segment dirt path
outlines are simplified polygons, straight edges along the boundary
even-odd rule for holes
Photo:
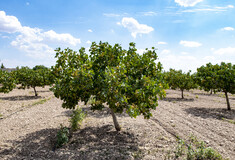
[[[122,127],[122,131],[118,133],[114,130],[112,119],[108,110],[91,112],[88,107],[81,105],[89,113],[81,129],[74,133],[73,137],[68,144],[59,149],[55,149],[56,135],[61,123],[65,126],[69,126],[68,118],[72,112],[61,107],[62,102],[53,96],[53,94],[46,88],[39,88],[39,97],[35,98],[31,89],[27,90],[15,90],[7,94],[0,94],[0,114],[2,115],[0,121],[0,159],[155,159],[170,159],[176,144],[176,139],[174,135],[185,138],[191,134],[204,141],[210,146],[217,150],[226,158],[235,159],[235,124],[230,123],[220,118],[235,120],[235,97],[230,98],[232,110],[231,112],[226,111],[226,104],[225,99],[219,94],[210,96],[201,91],[185,92],[185,100],[181,100],[179,91],[168,90],[166,99],[160,101],[158,106],[151,119],[146,120],[141,116],[135,119],[131,118],[124,114],[118,116],[119,123]]]
[[[231,159],[235,159],[235,125],[222,120],[221,118],[225,118],[235,120],[234,99],[230,100],[233,107],[233,111],[227,111],[226,106],[225,99],[221,98],[217,96],[201,95],[200,98],[192,98],[199,94],[187,92],[187,99],[185,100],[178,99],[180,93],[176,91],[168,91],[168,95],[165,101],[161,101],[159,105],[160,107],[154,112],[153,121],[159,121],[165,125],[177,135],[183,138],[188,136],[193,135],[206,142],[210,146],[214,148],[224,155],[224,157],[230,157]]]

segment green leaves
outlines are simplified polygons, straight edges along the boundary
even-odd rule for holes
[[[233,65],[230,63],[225,64],[227,63],[222,62],[220,65],[216,64],[217,65],[213,65],[210,63],[206,64],[206,66],[201,66],[201,67],[197,69],[197,74],[198,84],[206,91],[210,91],[208,90],[212,89],[215,91],[221,91],[226,92],[224,91],[234,94],[235,92],[235,65]]]
[[[7,93],[11,91],[15,88],[15,80],[13,74],[14,73],[10,73],[6,71],[2,71],[0,68],[0,92]]]
[[[182,70],[177,70],[179,71],[172,69],[170,69],[170,71],[166,73],[165,72],[165,76],[166,80],[171,88],[172,89],[177,89],[177,88],[181,90],[181,91],[185,90],[189,90],[197,87],[195,82],[194,79],[193,75],[190,74],[191,71],[187,72],[188,73],[183,73]]]
[[[138,54],[134,43],[130,43],[129,50],[125,50],[118,44],[111,46],[106,42],[97,44],[93,42],[90,48],[90,55],[86,54],[84,48],[81,48],[78,53],[68,48],[62,51],[59,47],[56,51],[56,55],[57,61],[56,65],[52,68],[56,78],[54,87],[52,89],[56,97],[64,100],[63,107],[68,108],[73,108],[77,105],[78,101],[84,101],[85,103],[91,98],[93,99],[92,104],[92,109],[97,110],[102,109],[106,103],[115,112],[121,113],[125,110],[131,117],[135,117],[141,114],[146,118],[151,117],[150,109],[155,109],[157,105],[158,96],[162,98],[165,94],[164,89],[165,83],[161,72],[162,66],[160,62],[156,65],[157,55],[155,49],[145,51],[143,55]]]
[[[222,91],[224,92],[226,97],[227,105],[228,110],[231,110],[227,93],[235,94],[235,65],[230,64],[232,63],[227,63],[227,64],[223,62],[222,61],[220,65],[216,64],[217,65],[213,65],[210,63],[206,64],[206,66],[201,66],[201,67],[197,69],[197,80],[200,86],[206,91],[213,89],[215,93],[217,91]]]
[[[16,84],[20,84],[22,89],[28,88],[30,87],[34,88],[35,92],[35,96],[37,96],[37,94],[35,88],[36,87],[43,87],[46,85],[51,85],[54,81],[54,77],[51,72],[51,70],[43,66],[36,66],[32,69],[28,68],[30,67],[25,67],[17,68],[17,70],[13,72],[16,82]]]

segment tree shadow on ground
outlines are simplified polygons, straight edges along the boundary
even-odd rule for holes
[[[45,129],[35,132],[28,134],[22,139],[17,141],[13,141],[13,148],[1,149],[0,147],[0,158],[12,159],[79,159],[83,160],[92,159],[131,159],[131,154],[139,151],[138,145],[137,141],[135,137],[132,133],[124,132],[116,132],[113,126],[109,125],[106,125],[101,127],[87,127],[78,131],[74,133],[68,144],[65,145],[61,148],[55,149],[56,139],[56,135],[59,129]]]
[[[82,110],[87,114],[90,116],[97,118],[101,118],[111,116],[111,112],[109,108],[107,107],[106,107],[101,110],[96,110],[92,111],[90,106],[84,106],[86,105],[82,106]],[[67,110],[63,112],[62,115],[68,116],[69,117],[71,116],[73,111],[71,110]],[[129,116],[124,110],[123,113],[119,114],[121,113],[116,113],[116,116],[119,117],[129,117]]]
[[[26,96],[14,96],[4,97],[0,97],[0,100],[15,101],[20,101],[29,100],[40,99],[43,97],[39,96],[30,96],[24,95]]]
[[[187,98],[181,99],[183,98],[177,98],[168,97],[164,98],[161,100],[171,102],[175,101],[179,101],[180,103],[180,101],[185,102],[192,102],[195,100],[192,98]]]
[[[66,149],[71,150],[75,150],[81,154],[79,156],[75,156],[72,158],[79,159],[130,159],[131,155],[131,153],[138,152],[139,150],[137,140],[137,138],[135,138],[134,134],[127,132],[119,132],[115,131],[113,125],[105,125],[101,127],[87,127],[75,133],[70,143],[70,145],[66,146]]]
[[[204,119],[208,118],[212,118],[221,120],[223,118],[230,119],[234,119],[235,117],[235,110],[228,111],[226,108],[204,108],[193,107],[189,108],[186,108],[185,110],[187,113],[197,117],[206,118]]]
[[[46,92],[52,92],[49,90],[38,90],[40,91],[36,91],[39,92],[43,93]]]
[[[52,150],[56,140],[56,134],[58,130],[59,129],[42,129],[42,130],[27,134],[27,135],[22,138],[18,138],[20,139],[16,141],[11,141],[13,147],[2,150],[0,150],[0,158],[2,157],[3,159],[7,157],[7,159],[42,159],[46,158],[47,154],[50,156],[54,154]]]
[[[206,93],[198,93],[190,92],[195,95],[208,96],[217,96],[219,95],[212,93],[214,94]]]

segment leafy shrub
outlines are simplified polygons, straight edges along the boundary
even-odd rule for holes
[[[63,127],[61,124],[61,127],[57,134],[56,148],[57,147],[58,148],[67,143],[68,143],[69,139],[69,133],[70,133],[68,128],[67,127]]]
[[[177,139],[178,143],[174,152],[175,154],[175,158],[178,159],[183,159],[184,156],[187,160],[223,160],[222,156],[217,151],[210,147],[206,147],[206,144],[202,141],[198,141],[196,137],[194,136],[190,136],[189,141],[188,143],[181,139]]]
[[[178,139],[178,144],[175,151],[175,157],[178,158],[180,157],[184,154],[185,150],[185,144],[184,140],[180,139]]]
[[[72,131],[75,131],[80,128],[82,122],[86,116],[86,113],[83,112],[81,108],[76,108],[78,109],[74,110],[72,116],[71,114],[70,124],[71,122],[71,127]]]

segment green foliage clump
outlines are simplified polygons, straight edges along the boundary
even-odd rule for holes
[[[179,89],[181,90],[181,94],[182,100],[184,97],[183,92],[185,91],[183,90],[188,90],[193,89],[197,87],[194,77],[195,76],[190,74],[191,71],[187,72],[188,73],[183,73],[182,70],[178,70],[170,69],[170,71],[165,73],[165,77],[166,81],[171,89]]]
[[[185,150],[185,144],[184,140],[180,139],[177,139],[178,143],[178,144],[174,153],[175,153],[175,158],[179,158],[180,157],[184,154]]]
[[[199,68],[197,68],[196,79],[197,79],[197,83],[200,87],[200,89],[203,89],[208,92],[214,90],[212,91],[216,92],[216,87],[217,89],[216,85],[217,81],[216,83],[216,75],[214,71],[213,65],[211,63],[207,63],[209,64],[206,64],[206,66],[202,66]]]
[[[57,134],[57,138],[56,145],[57,148],[62,147],[62,145],[66,144],[67,142],[68,144],[69,138],[70,133],[68,128],[67,127],[63,127],[61,124],[61,127]]]
[[[13,75],[10,71],[10,73],[6,71],[4,71],[0,69],[0,92],[7,93],[11,91],[15,88],[15,80]]]
[[[227,109],[230,110],[231,110],[230,104],[229,102],[228,93],[234,94],[235,92],[235,65],[230,64],[232,63],[227,63],[221,62],[221,64],[220,65],[216,64],[217,65],[213,65],[210,63],[206,64],[206,66],[201,66],[201,67],[197,69],[197,80],[199,85],[206,91],[212,90],[213,88],[214,92],[221,91],[225,93],[225,95],[227,103]]]
[[[174,152],[175,154],[175,158],[177,159],[181,159],[184,157],[188,160],[223,160],[222,156],[217,151],[210,147],[206,147],[205,143],[202,141],[198,141],[196,137],[195,136],[191,136],[188,141],[188,143],[181,139],[178,139],[178,144]]]
[[[121,113],[125,110],[132,118],[142,114],[145,118],[149,118],[152,116],[151,109],[155,109],[158,104],[158,97],[162,97],[165,96],[164,85],[164,80],[162,74],[161,75],[162,66],[160,62],[156,64],[157,56],[156,51],[153,47],[150,51],[147,49],[142,55],[138,54],[134,43],[130,43],[128,50],[124,50],[118,43],[112,46],[107,43],[101,43],[97,44],[93,42],[90,48],[90,54],[85,53],[85,48],[81,48],[78,53],[68,48],[62,51],[59,47],[56,51],[56,56],[57,60],[56,65],[52,67],[53,72],[56,78],[55,83],[51,90],[54,92],[55,97],[62,99],[63,101],[62,107],[67,108],[74,109],[80,100],[81,101],[87,103],[91,97],[93,98],[91,106],[92,110],[103,110],[105,103],[110,108],[116,130],[120,130],[120,126],[118,125],[115,113]]]
[[[0,66],[1,69],[5,69],[5,67],[3,63],[1,63],[1,68]]]
[[[18,66],[16,71],[14,71],[14,75],[16,80],[16,83],[21,85],[20,89],[21,88],[23,89],[32,87],[34,89],[35,95],[36,96],[38,95],[36,89],[36,87],[43,87],[46,85],[51,85],[53,82],[53,75],[51,72],[51,70],[45,67],[41,66],[36,66],[32,69],[31,69],[28,67],[24,67],[18,68]]]
[[[71,127],[72,131],[75,131],[79,129],[81,125],[82,122],[86,116],[86,112],[85,114],[81,108],[76,108],[78,109],[74,110],[72,114],[70,119]]]

